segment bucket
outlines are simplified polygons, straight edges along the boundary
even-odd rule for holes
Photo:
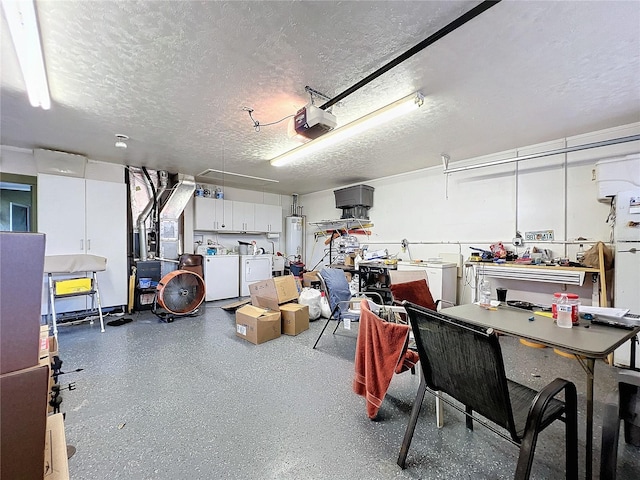
[[[249,248],[251,245],[250,243],[239,241],[239,254],[242,255],[250,255]]]
[[[304,263],[300,263],[296,262],[298,263],[290,263],[290,264],[289,268],[292,275],[297,276],[301,276],[304,268]]]

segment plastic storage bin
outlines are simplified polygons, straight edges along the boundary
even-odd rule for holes
[[[78,293],[87,292],[91,291],[92,286],[92,282],[91,278],[74,278],[76,279],[60,280],[55,282],[55,295],[65,295]]]
[[[356,186],[335,190],[334,191],[336,208],[345,208],[360,206],[369,207],[373,207],[373,196],[374,188],[366,185],[356,185]]]

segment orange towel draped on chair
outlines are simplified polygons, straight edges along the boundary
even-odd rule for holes
[[[364,299],[361,303],[361,312],[355,359],[355,376],[353,384],[354,392],[366,398],[367,413],[370,419],[375,418],[381,405],[394,373],[400,373],[413,367],[417,362],[419,358],[417,353],[407,349],[410,327],[407,325],[385,322],[369,309],[368,301]]]

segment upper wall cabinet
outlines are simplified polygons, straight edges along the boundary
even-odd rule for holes
[[[194,197],[194,230],[202,231],[258,232],[277,233],[282,232],[282,207],[277,205],[255,204],[256,203],[216,199],[205,197]]]
[[[205,231],[231,231],[233,224],[233,202],[229,200],[224,200],[205,197],[195,197],[194,212],[194,229]]]
[[[255,224],[255,203],[233,201],[233,231],[256,231]]]
[[[91,254],[107,258],[107,271],[97,273],[102,307],[127,305],[128,268],[127,263],[127,225],[126,184],[46,174],[38,174],[38,230],[46,234],[46,255],[79,254]]]
[[[255,204],[255,228],[257,231],[264,232],[278,233],[282,231],[282,207],[277,205]]]

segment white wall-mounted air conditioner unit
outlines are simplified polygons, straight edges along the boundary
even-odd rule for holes
[[[626,156],[598,161],[595,165],[596,171],[596,179],[598,191],[598,200],[602,202],[607,202],[620,191],[625,191],[640,188],[640,154],[632,154]]]

